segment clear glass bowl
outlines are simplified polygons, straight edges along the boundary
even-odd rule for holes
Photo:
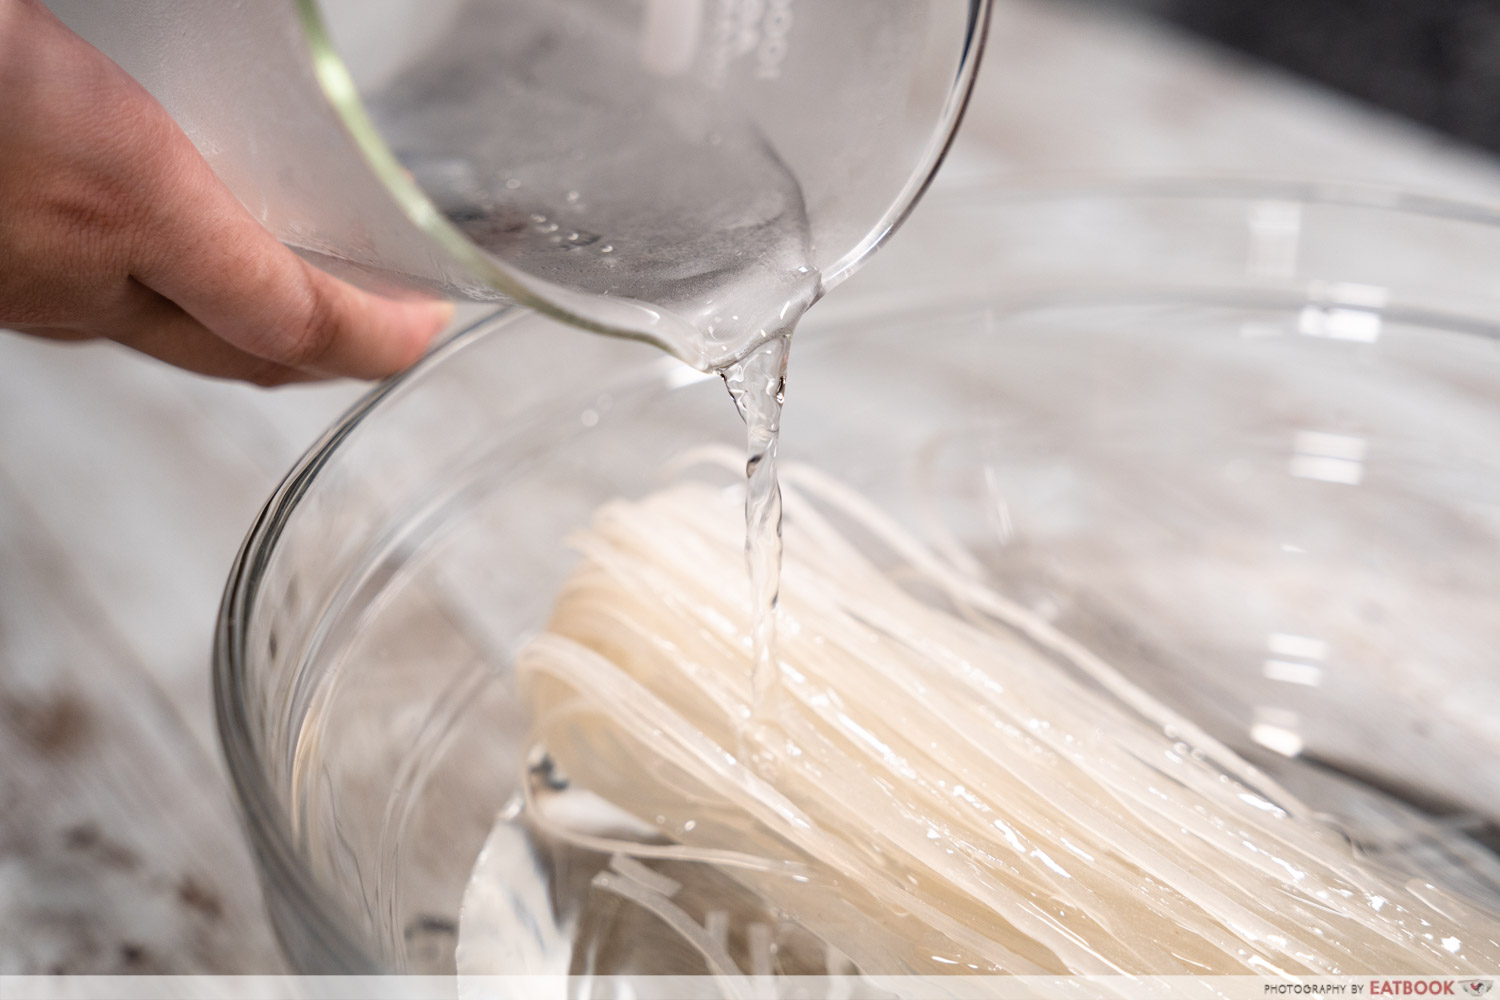
[[[1001,589],[1086,643],[1337,819],[1368,852],[1495,906],[1500,785],[1500,612],[1500,346],[1500,216],[1484,208],[1363,189],[1218,181],[947,194],[924,205],[886,255],[807,317],[793,351],[782,455],[840,477],[937,546],[968,550]],[[708,441],[738,446],[742,430],[722,386],[641,345],[594,337],[515,308],[482,321],[358,404],[292,471],[252,529],[227,585],[214,664],[221,733],[274,923],[294,967],[304,971],[453,972],[459,904],[480,848],[525,770],[525,716],[509,681],[512,661],[575,560],[563,541],[604,500],[658,487],[673,456]]]

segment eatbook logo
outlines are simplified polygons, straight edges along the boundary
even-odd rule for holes
[[[1466,981],[1461,984],[1463,992],[1468,996],[1479,997],[1487,994],[1492,990],[1493,982],[1489,980],[1471,980]]]

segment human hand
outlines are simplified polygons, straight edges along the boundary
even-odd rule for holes
[[[451,305],[432,301],[398,302],[365,293],[312,267],[278,242],[235,199],[163,108],[123,70],[68,29],[36,0],[0,0],[0,327],[61,340],[107,338],[191,371],[268,386],[338,376],[375,379],[413,363],[452,314]]]

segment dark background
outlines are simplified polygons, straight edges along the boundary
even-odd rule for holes
[[[1496,153],[1500,151],[1500,0],[1094,0],[1099,4],[1133,7],[1200,36],[1287,69],[1348,94],[1406,116]]]

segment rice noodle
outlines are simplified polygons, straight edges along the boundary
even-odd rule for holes
[[[535,739],[576,784],[659,827],[665,843],[645,846],[577,832],[571,839],[592,849],[713,864],[869,973],[963,972],[1195,974],[1473,973],[1500,966],[1500,919],[1425,884],[1414,884],[1356,857],[1344,838],[1253,766],[1142,691],[1095,654],[922,545],[863,498],[814,470],[784,468],[786,546],[776,652],[784,679],[774,732],[758,734],[755,755],[772,762],[773,782],[740,758],[752,694],[742,510],[738,493],[687,480],[639,501],[606,503],[573,542],[584,558],[559,595],[549,628],[523,651],[517,670],[537,720]],[[915,587],[945,595],[947,608],[916,595]]]

